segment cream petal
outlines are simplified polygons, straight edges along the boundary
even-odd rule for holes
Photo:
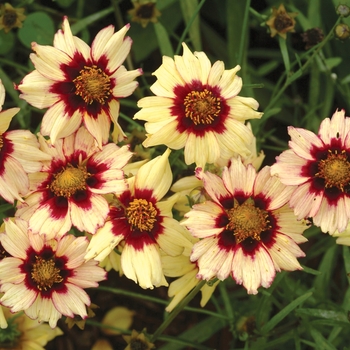
[[[66,16],[64,16],[62,26],[62,30],[60,30],[55,34],[53,43],[54,47],[66,53],[72,58],[73,58],[76,51],[76,48],[73,37],[70,27],[68,19]]]
[[[208,85],[211,86],[218,86],[221,78],[225,70],[224,63],[221,61],[216,61],[211,68],[208,78]]]
[[[20,108],[11,108],[0,112],[0,135],[1,135],[6,132],[9,127],[10,123],[12,120],[13,116],[19,112],[20,110]]]
[[[135,248],[126,243],[121,256],[121,263],[122,269],[126,277],[133,280],[140,285],[141,288],[145,289],[168,285],[166,281],[161,267],[161,263],[159,249],[156,244],[145,244],[142,250],[135,250]]]
[[[104,49],[108,42],[112,37],[115,29],[113,25],[109,25],[98,32],[93,41],[91,45],[91,55],[95,62],[98,61],[103,54]]]
[[[30,73],[24,77],[24,78],[18,86],[17,89],[21,92],[20,97],[35,107],[39,108],[39,109],[51,107],[60,100],[60,94],[51,93],[50,89],[53,83],[52,80],[45,77],[36,70],[35,70]]]
[[[148,189],[152,191],[154,197],[159,200],[167,193],[171,185],[172,181],[172,173],[169,162],[168,158],[171,152],[168,148],[162,155],[155,158],[150,161],[142,166],[137,173],[134,186],[138,189]]]
[[[232,98],[239,94],[242,88],[243,82],[242,84],[242,79],[236,75],[237,71],[239,71],[241,67],[239,65],[234,68],[229,70],[224,70],[224,71],[219,82],[220,90],[221,88],[220,94],[226,99]]]
[[[200,80],[202,83],[203,84],[207,84],[208,80],[208,77],[210,73],[211,67],[211,63],[209,59],[205,53],[203,52],[194,52],[194,56],[197,57],[198,60],[200,65],[201,76]]]
[[[66,77],[65,73],[61,69],[62,65],[68,65],[71,63],[71,59],[66,53],[51,46],[44,46],[33,42],[32,48],[37,54],[30,54],[30,58],[38,72],[45,77],[54,81],[65,81]]]
[[[111,122],[111,120],[109,116],[103,111],[101,111],[101,112],[97,117],[93,117],[87,114],[84,115],[84,124],[87,129],[95,139],[98,144],[99,148],[101,149],[103,144],[106,144],[108,141]]]
[[[72,201],[73,200],[69,201],[71,219],[74,226],[78,228],[81,231],[86,231],[90,233],[95,233],[97,229],[103,225],[107,217],[109,210],[108,204],[105,198],[98,194],[91,193],[89,199],[89,205],[86,201],[83,205],[78,205],[80,204]]]
[[[9,307],[13,313],[16,312],[28,309],[32,305],[36,298],[38,293],[35,291],[26,287],[24,283],[17,284],[5,283],[1,285],[0,291],[5,293],[0,300],[3,305]]]
[[[123,98],[131,95],[137,87],[138,86],[138,82],[133,80],[139,76],[143,74],[142,69],[132,70],[133,71],[128,71],[123,67],[125,66],[121,66],[114,74],[113,76],[115,76],[117,84],[116,85],[113,89],[113,96],[117,97],[118,98]]]

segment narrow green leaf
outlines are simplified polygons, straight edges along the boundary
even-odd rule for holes
[[[316,275],[320,275],[321,273],[320,271],[316,270],[313,269],[303,265],[301,265],[303,269],[303,271],[309,274]]]
[[[202,49],[201,41],[200,24],[200,19],[199,15],[197,15],[190,26],[188,31],[193,47],[196,51],[201,51]],[[185,22],[187,26],[190,22],[192,15],[196,10],[198,6],[198,0],[180,0],[180,4],[182,12],[183,17],[185,21]]]
[[[350,251],[349,247],[344,245],[342,251],[343,249],[343,257],[344,261],[345,271],[347,273],[347,277],[349,285],[350,285]]]
[[[313,293],[312,292],[308,292],[293,301],[274,316],[261,328],[261,332],[265,334],[272,330],[276,325],[292,312],[295,308],[301,304],[310,297]]]
[[[315,340],[316,346],[317,349],[328,350],[337,350],[337,348],[326,339],[322,336],[322,334],[314,328],[311,328],[310,333],[314,340]]]
[[[109,14],[113,12],[113,7],[109,7],[102,10],[86,17],[72,25],[71,26],[71,30],[73,34],[74,36],[89,25],[105,17]]]
[[[320,318],[327,319],[342,321],[345,321],[350,324],[345,313],[346,312],[341,312],[337,311],[320,309],[304,308],[299,308],[296,312],[297,314],[302,315],[307,315]]]
[[[156,22],[155,24],[154,22],[154,27],[158,42],[161,53],[161,54],[167,56],[172,57],[174,56],[174,52],[171,44],[167,30],[164,27],[160,22]]]

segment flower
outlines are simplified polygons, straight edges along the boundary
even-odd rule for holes
[[[132,155],[127,146],[120,148],[113,143],[105,144],[100,151],[90,133],[82,126],[73,134],[63,139],[57,140],[55,144],[48,143],[40,134],[39,139],[43,152],[52,155],[52,160],[45,165],[40,172],[31,174],[31,193],[26,197],[26,201],[18,206],[16,216],[29,221],[29,227],[32,232],[54,236],[57,234],[62,235],[69,231],[72,225],[82,231],[93,233],[103,225],[108,214],[108,203],[103,194],[123,192],[127,187],[122,169]]]
[[[240,159],[233,158],[229,167],[224,168],[222,177],[197,169],[196,173],[198,177],[202,179],[206,190],[212,200],[194,205],[191,211],[185,214],[185,219],[183,223],[189,230],[193,236],[202,239],[194,244],[190,258],[192,262],[196,262],[199,269],[197,278],[209,280],[215,277],[224,281],[230,274],[238,284],[243,284],[249,294],[257,294],[257,288],[261,285],[266,288],[270,286],[275,276],[275,271],[286,270],[290,271],[302,268],[296,258],[305,256],[297,244],[308,240],[301,235],[306,227],[306,220],[298,221],[289,207],[288,202],[293,189],[280,183],[277,177],[270,176],[270,167],[264,167],[258,174],[252,165],[244,166]]]
[[[142,143],[146,147],[163,144],[173,149],[184,149],[185,160],[186,164],[196,163],[197,166],[204,167],[205,163],[215,163],[220,157],[228,159],[235,153],[245,156],[250,154],[249,146],[252,142],[254,136],[244,123],[245,119],[260,118],[263,114],[254,110],[258,108],[258,102],[252,98],[237,96],[242,86],[242,79],[236,75],[241,66],[237,66],[230,70],[224,70],[224,63],[220,61],[215,62],[213,67],[204,52],[191,52],[183,42],[183,56],[175,56],[174,60],[167,56],[163,56],[163,63],[153,74],[159,79],[151,86],[151,90],[156,96],[145,97],[139,100],[137,105],[142,108],[133,118],[146,121],[145,126],[148,138]]]
[[[36,69],[25,77],[17,87],[21,93],[20,97],[37,108],[49,108],[43,118],[41,126],[41,134],[45,136],[49,135],[53,143],[58,139],[68,136],[76,131],[83,121],[86,128],[96,140],[100,148],[108,141],[111,120],[119,131],[119,142],[125,136],[118,123],[119,107],[119,99],[128,96],[133,93],[138,84],[134,79],[143,73],[141,69],[128,71],[121,65],[129,53],[132,42],[129,37],[124,37],[130,26],[128,24],[115,33],[112,25],[101,30],[96,36],[92,44],[91,48],[79,38],[72,35],[68,20],[64,16],[62,29],[57,32],[54,39],[54,46],[43,46],[36,43],[32,43],[32,48],[35,52],[30,57]]]
[[[165,276],[175,278],[177,278],[170,283],[168,290],[168,295],[173,298],[165,310],[170,313],[178,304],[182,300],[189,294],[192,289],[196,287],[201,280],[197,278],[198,272],[198,265],[190,260],[190,255],[193,244],[199,241],[198,239],[193,237],[188,233],[185,237],[186,237],[191,244],[185,249],[182,255],[176,256],[171,256],[164,254],[161,256],[162,265]],[[213,283],[206,283],[201,289],[202,297],[199,306],[204,307],[212,295],[220,281],[218,280]]]
[[[350,9],[347,5],[343,4],[339,4],[336,8],[336,13],[342,17],[346,18],[347,17],[350,15]]]
[[[0,329],[0,348],[3,349],[28,350],[45,350],[45,345],[56,337],[63,334],[62,330],[58,327],[52,329],[49,325],[32,320],[24,313],[16,313],[12,314],[8,308],[3,308],[5,316],[8,322],[8,327],[5,329]]]
[[[343,245],[350,246],[350,223],[343,232],[336,231],[332,236],[337,238],[336,241],[337,244]]]
[[[8,33],[11,29],[16,28],[20,28],[22,27],[22,23],[26,17],[23,13],[24,13],[24,8],[16,8],[12,7],[10,3],[0,4],[0,30],[4,29],[5,33]]]
[[[39,150],[39,144],[35,136],[29,130],[19,130],[7,131],[13,116],[19,112],[20,108],[12,108],[2,111],[2,107],[5,99],[5,89],[0,78],[0,195],[7,201],[14,204],[14,200],[23,201],[21,197],[27,194],[29,190],[29,186],[28,173],[39,171],[42,166],[41,161],[48,160],[52,158]]]
[[[131,21],[140,23],[143,28],[145,28],[149,22],[157,23],[157,19],[161,14],[157,8],[156,9],[156,5],[155,1],[149,1],[145,0],[147,1],[133,1],[132,3],[134,7],[133,9],[128,11],[128,12],[131,17]]]
[[[337,230],[342,231],[346,228],[350,217],[350,146],[348,142],[350,135],[350,118],[345,116],[345,110],[337,110],[333,115],[332,119],[327,118],[322,121],[317,135],[310,131],[300,128],[288,127],[288,132],[291,138],[289,145],[290,149],[285,151],[276,158],[276,162],[271,168],[271,173],[277,175],[284,184],[294,188],[289,204],[294,210],[296,216],[300,219],[311,217],[315,225],[320,227],[323,232],[333,233]]]
[[[266,23],[270,28],[271,33],[271,37],[273,37],[277,34],[286,40],[286,32],[295,32],[294,27],[296,23],[294,19],[299,13],[291,12],[290,13],[286,12],[285,8],[282,3],[277,10],[274,6],[272,9],[272,14]]]
[[[0,263],[0,292],[4,293],[0,300],[1,304],[10,308],[12,313],[23,310],[31,319],[48,322],[53,329],[62,315],[73,317],[75,313],[83,318],[87,317],[86,306],[90,306],[90,299],[84,289],[98,286],[97,282],[106,279],[105,271],[97,266],[95,261],[84,262],[84,256],[89,240],[85,237],[76,237],[70,234],[52,239],[47,239],[46,235],[33,234],[28,228],[28,223],[23,220],[6,218],[5,223],[5,233],[0,233],[0,241],[11,257],[5,257]]]
[[[172,174],[168,159],[170,152],[169,148],[163,155],[155,158],[141,167],[135,176],[128,179],[129,188],[122,193],[116,196],[116,200],[110,206],[110,210],[105,225],[92,236],[85,259],[94,259],[101,261],[124,239],[125,244],[121,253],[121,268],[126,277],[137,283],[143,288],[152,288],[167,284],[162,270],[160,256],[160,249],[173,256],[181,254],[188,242],[183,235],[184,228],[172,217],[171,210],[175,200],[161,200],[168,191],[172,181]]]

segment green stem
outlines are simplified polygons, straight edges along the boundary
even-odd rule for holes
[[[156,330],[151,339],[151,342],[154,342],[159,336],[169,325],[175,318],[184,308],[195,296],[205,284],[207,282],[203,279],[176,307],[164,321],[157,330]]]
[[[206,0],[201,0],[201,1],[197,7],[195,12],[194,12],[185,29],[179,41],[179,43],[175,52],[175,55],[178,55],[180,51],[182,43],[183,42],[184,42],[186,35],[187,35],[192,24],[199,12],[201,8],[204,4]]]
[[[241,33],[241,38],[240,42],[238,55],[237,60],[238,64],[242,65],[243,63],[243,56],[246,51],[245,49],[246,39],[248,35],[247,32],[248,23],[250,4],[251,0],[246,0],[243,22]]]
[[[285,39],[280,36],[277,38],[279,39],[279,43],[280,49],[282,56],[285,68],[286,74],[288,75],[290,71],[290,62],[288,50],[286,42],[286,39]]]

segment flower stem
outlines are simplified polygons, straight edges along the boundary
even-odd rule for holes
[[[203,279],[176,307],[164,321],[160,326],[155,332],[151,338],[150,342],[154,342],[159,336],[169,325],[175,318],[183,309],[195,296],[205,284],[207,282]]]

